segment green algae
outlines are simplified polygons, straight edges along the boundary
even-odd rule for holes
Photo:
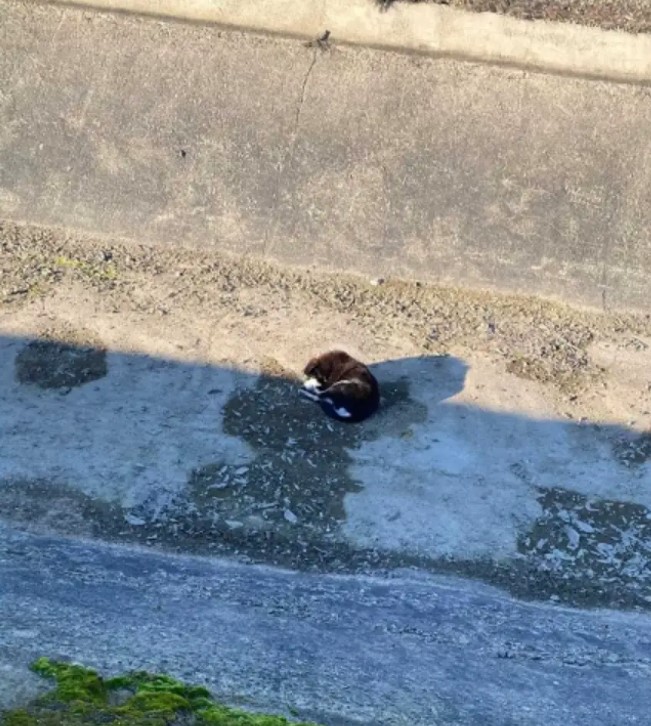
[[[183,683],[166,675],[148,673],[141,671],[106,679],[93,670],[79,665],[39,658],[31,667],[35,672],[56,682],[54,689],[24,707],[0,713],[0,726],[99,726],[107,723],[113,726],[292,726],[317,726],[313,724],[291,722],[280,716],[249,713],[233,709],[215,701],[206,688]]]

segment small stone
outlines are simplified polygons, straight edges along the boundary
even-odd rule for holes
[[[290,510],[289,509],[285,509],[283,513],[284,519],[287,521],[292,524],[297,524],[298,520],[297,516]]]
[[[123,517],[127,523],[133,526],[141,526],[146,524],[146,520],[135,515],[131,514],[127,514]]]
[[[264,519],[264,518],[258,515],[249,515],[245,520],[245,524],[248,529],[252,531],[262,531],[268,528],[268,523]]]

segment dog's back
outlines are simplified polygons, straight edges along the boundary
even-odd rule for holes
[[[380,398],[378,383],[368,367],[343,351],[330,351],[310,360],[304,369],[309,385],[308,390],[315,392],[314,400],[318,400],[322,409],[327,415],[340,421],[357,422],[364,420],[374,413],[379,406]]]

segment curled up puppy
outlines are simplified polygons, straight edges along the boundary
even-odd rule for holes
[[[310,360],[304,369],[305,380],[298,393],[304,397],[317,403],[327,415],[339,421],[354,423],[361,422],[377,411],[380,401],[379,385],[367,366],[342,351],[334,349]]]

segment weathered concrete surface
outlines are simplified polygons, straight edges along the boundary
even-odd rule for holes
[[[488,13],[474,14],[432,4],[397,4],[387,13],[381,13],[378,4],[367,0],[256,0],[244,3],[239,0],[65,0],[64,4],[138,13],[302,37],[311,40],[329,29],[336,41],[422,53],[454,55],[463,58],[496,63],[511,63],[519,66],[615,80],[651,82],[651,37],[620,32],[607,32],[575,25],[525,21]]]
[[[146,551],[26,535],[0,528],[0,706],[22,701],[43,685],[25,677],[27,663],[42,654],[65,655],[114,674],[130,668],[164,671],[192,682],[205,683],[219,698],[255,709],[275,710],[317,720],[324,725],[504,726],[567,724],[567,726],[625,726],[646,723],[651,708],[651,658],[648,618],[633,614],[575,611],[513,602],[487,587],[452,579],[436,579],[401,573],[391,579],[308,575],[189,557],[160,556]],[[21,700],[17,701],[12,685],[20,684]]]
[[[470,345],[448,345],[428,353],[412,324],[411,297],[423,288],[401,288],[397,313],[382,294],[337,310],[338,299],[362,300],[364,282],[321,288],[316,299],[301,293],[311,282],[281,276],[250,264],[155,252],[149,264],[135,245],[124,248],[71,245],[56,237],[46,244],[28,232],[12,247],[4,269],[24,293],[31,289],[23,266],[38,258],[36,295],[9,295],[0,314],[0,515],[22,526],[205,553],[227,553],[302,569],[355,572],[406,565],[481,578],[529,599],[559,598],[574,604],[651,608],[651,380],[651,327],[633,329],[637,321],[614,317],[610,334],[601,316],[584,318],[568,312],[558,322],[554,308],[536,318],[541,334],[530,331],[531,317],[523,316],[523,336],[539,345],[539,354],[520,355],[511,306],[491,311],[491,299],[466,302],[460,293],[444,314],[463,321],[475,305],[489,323],[468,322]],[[312,352],[339,344],[371,362],[383,388],[383,412],[362,427],[336,426],[298,396],[295,377]],[[565,351],[555,369],[544,372],[554,346]],[[377,307],[358,323],[351,320],[351,309]],[[44,287],[45,271],[55,268],[53,288]],[[574,367],[560,387],[563,365]],[[424,316],[429,339],[433,324]]]
[[[106,354],[106,376],[83,384],[70,363],[98,353],[84,342],[62,349],[59,343],[36,343],[24,338],[1,337],[0,342],[0,429],[3,433],[0,466],[0,515],[27,526],[118,540],[136,541],[203,553],[231,552],[299,567],[352,571],[403,564],[468,574],[507,586],[515,593],[536,598],[562,597],[569,602],[651,607],[651,442],[641,439],[638,461],[630,462],[617,452],[624,440],[634,447],[636,436],[620,426],[580,424],[540,415],[549,406],[536,390],[475,361],[471,378],[466,380],[467,363],[457,358],[417,357],[379,363],[373,367],[385,391],[385,412],[363,429],[334,426],[296,396],[296,384],[279,377],[111,351]],[[40,384],[44,371],[55,369],[60,377],[59,385]],[[5,328],[24,324],[22,316],[2,321]],[[136,331],[144,344],[147,331]]]
[[[293,41],[255,37],[206,28],[2,1],[2,50],[0,67],[0,215],[11,219],[63,225],[167,245],[188,244],[262,256],[284,262],[379,275],[402,275],[449,283],[536,293],[591,305],[648,310],[651,297],[651,136],[651,91],[647,88],[531,74],[526,72],[337,46],[329,53]]]

